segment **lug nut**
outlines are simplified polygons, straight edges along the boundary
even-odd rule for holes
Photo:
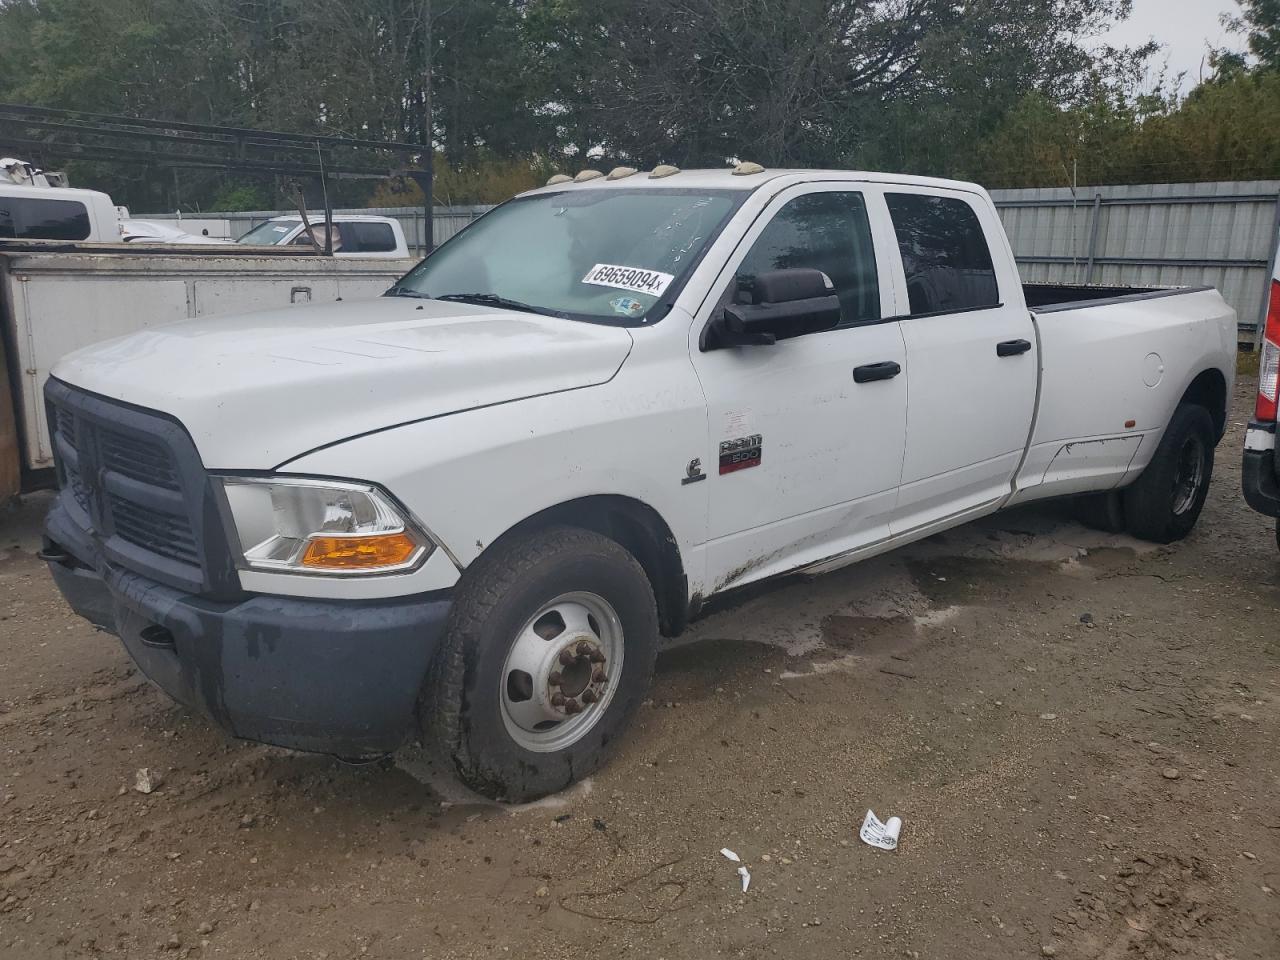
[[[565,712],[570,715],[576,714],[582,711],[582,707],[575,698],[569,698],[565,701],[564,706]]]
[[[581,641],[577,646],[576,650],[578,657],[590,657],[593,653],[593,646],[587,641]]]
[[[556,693],[551,698],[551,704],[555,707],[562,707],[566,704],[566,699],[562,693]]]
[[[567,648],[559,652],[559,660],[561,664],[567,666],[573,663],[576,658],[574,652]]]
[[[593,671],[592,678],[592,683],[604,683],[607,679],[607,674],[603,668],[597,668]]]
[[[605,662],[606,658],[604,653],[598,649],[594,649],[590,652],[589,657],[590,661],[594,663],[601,663]]]
[[[554,671],[549,674],[548,680],[551,685],[559,686],[562,680],[562,675],[560,671]]]
[[[581,694],[581,698],[584,703],[591,704],[595,703],[598,698],[594,690],[588,688]]]

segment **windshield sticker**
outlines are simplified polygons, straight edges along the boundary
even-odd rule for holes
[[[637,317],[643,315],[646,309],[644,303],[632,297],[620,297],[610,301],[610,305],[616,314],[629,317]]]
[[[582,283],[616,288],[657,297],[661,295],[674,280],[674,276],[667,273],[619,265],[596,264],[582,280]]]

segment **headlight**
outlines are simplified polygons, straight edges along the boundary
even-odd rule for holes
[[[406,571],[418,567],[434,546],[384,494],[372,486],[338,481],[291,478],[248,478],[222,477],[222,483],[245,564],[256,570],[337,575],[364,575]]]

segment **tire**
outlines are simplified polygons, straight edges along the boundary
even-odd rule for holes
[[[1212,475],[1216,437],[1212,419],[1207,410],[1197,405],[1183,404],[1176,409],[1152,461],[1135,483],[1124,491],[1124,511],[1129,532],[1139,539],[1165,544],[1185,538],[1195,526],[1206,499]]]
[[[1120,533],[1126,530],[1123,496],[1118,490],[1078,496],[1072,501],[1072,510],[1077,520],[1086,527],[1108,533]]]
[[[465,785],[489,798],[523,803],[563,789],[604,765],[650,685],[658,644],[658,616],[651,583],[636,559],[613,540],[579,528],[555,527],[520,536],[491,550],[473,565],[457,595],[442,648],[424,700],[424,738]]]

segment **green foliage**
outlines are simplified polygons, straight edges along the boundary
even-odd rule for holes
[[[445,166],[437,157],[434,199],[437,204],[452,205],[492,204],[502,202],[516,194],[541,185],[550,175],[550,170],[543,162],[524,160],[508,160],[490,157],[481,157],[457,166]],[[406,178],[393,178],[379,184],[367,203],[372,207],[422,207],[424,193],[416,183]]]
[[[1240,69],[1237,63],[1228,66],[1181,101],[1157,99],[1146,104],[1102,95],[1083,105],[1066,109],[1037,94],[1020,101],[977,153],[981,159],[967,174],[989,185],[1014,187],[1054,185],[1091,184],[1263,179],[1280,177],[1280,72]]]
[[[1280,69],[1280,0],[1241,0],[1243,8],[1242,16],[1235,22],[1239,31],[1246,34],[1249,50],[1258,60],[1264,69]]]
[[[233,212],[266,210],[272,207],[272,198],[262,186],[241,184],[224,187],[213,197],[208,208],[209,211]]]
[[[494,202],[542,181],[555,169],[633,165],[719,166],[737,157],[775,165],[842,166],[968,177],[996,186],[1083,183],[1280,176],[1280,0],[1245,0],[1235,28],[1250,51],[1216,51],[1213,77],[1181,99],[1146,78],[1154,48],[1097,50],[1093,41],[1131,8],[1130,0],[596,0],[0,0],[0,100],[130,115],[432,144],[435,152],[437,203]],[[108,159],[70,165],[76,182],[102,188],[137,210],[293,206],[294,185],[279,180],[196,170],[171,172]],[[334,205],[421,203],[421,192],[410,183],[345,181],[329,185]]]

